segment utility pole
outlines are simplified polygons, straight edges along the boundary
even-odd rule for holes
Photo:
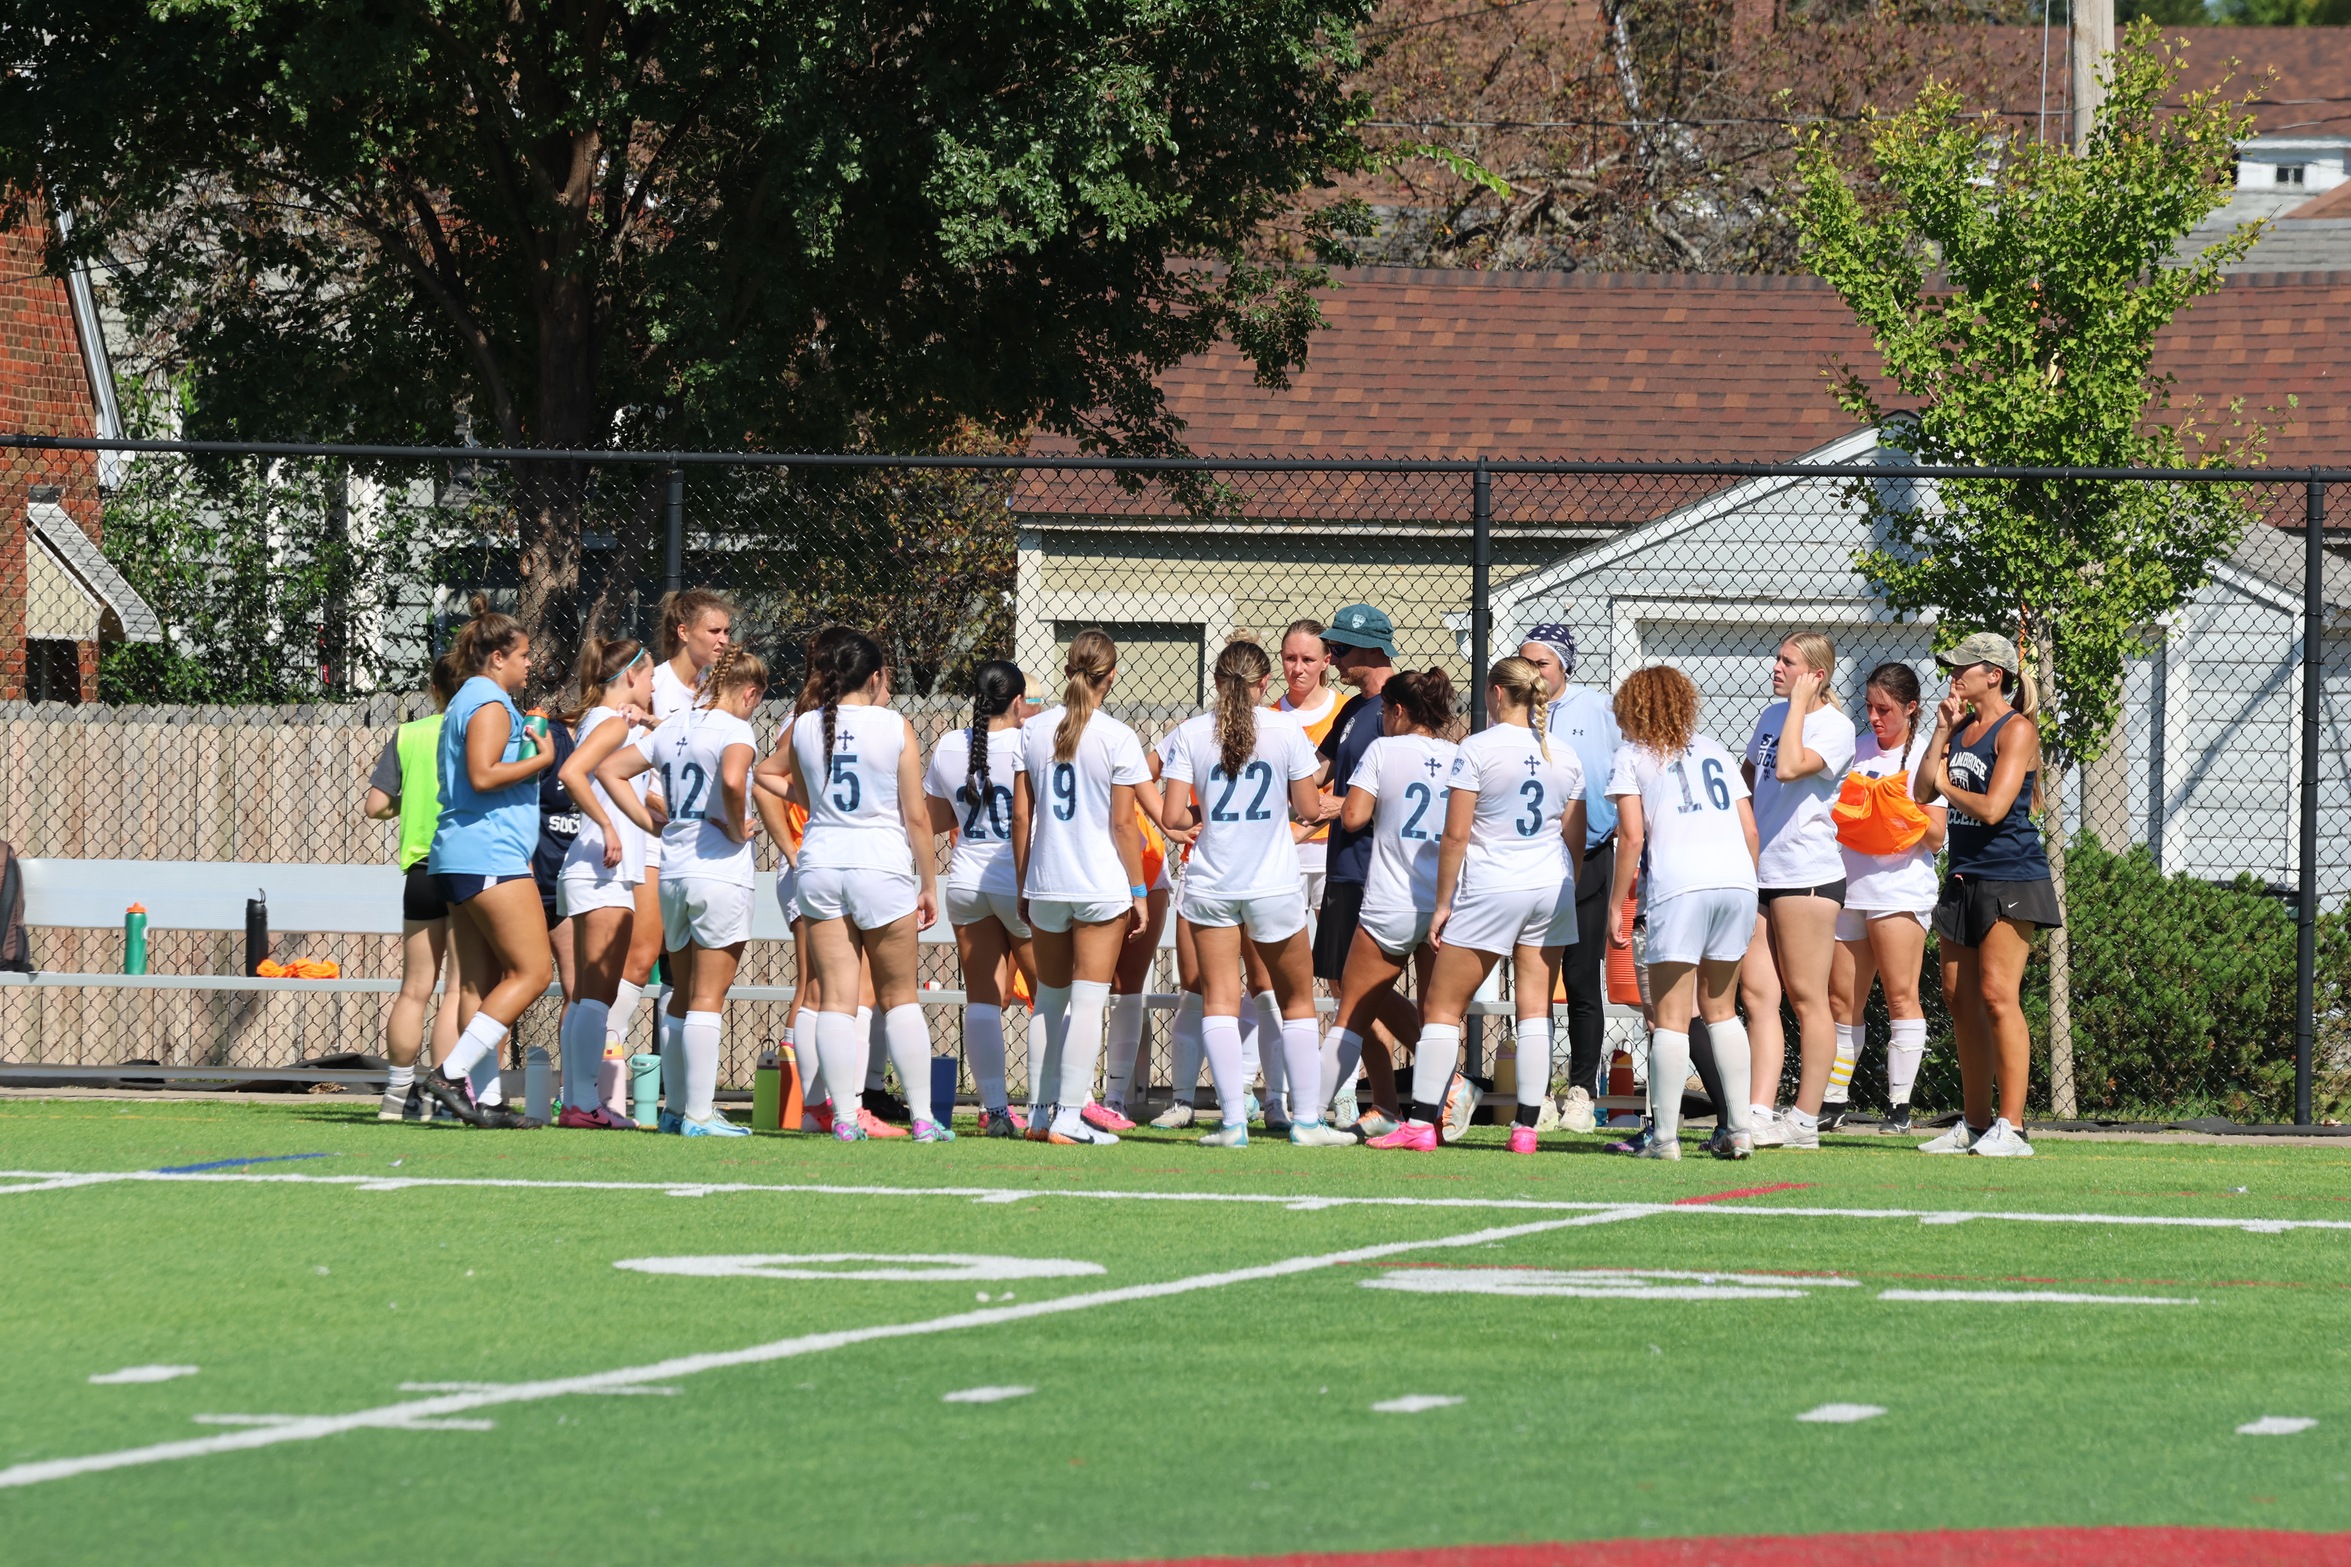
[[[2096,110],[2103,101],[2104,91],[2097,79],[2097,71],[2114,46],[2114,0],[2072,0],[2069,10],[2071,145],[2077,154],[2086,149]]]

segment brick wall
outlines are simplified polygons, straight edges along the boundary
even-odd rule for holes
[[[43,272],[45,233],[29,225],[0,231],[0,431],[88,437],[97,433],[95,412],[66,283]],[[25,680],[26,509],[32,488],[53,485],[62,490],[61,505],[94,540],[100,535],[101,512],[97,464],[94,454],[14,450],[0,455],[0,699],[22,698]],[[84,701],[96,700],[96,646],[80,648]]]

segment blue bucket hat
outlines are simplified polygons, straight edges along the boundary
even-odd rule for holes
[[[1368,604],[1356,603],[1337,610],[1330,626],[1321,634],[1324,643],[1345,647],[1376,649],[1393,659],[1397,656],[1393,641],[1394,630],[1392,621],[1386,613]]]

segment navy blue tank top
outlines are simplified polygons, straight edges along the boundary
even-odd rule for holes
[[[2025,881],[2049,879],[2050,871],[2041,834],[2030,815],[2036,773],[2028,770],[2007,815],[1998,823],[1981,824],[1953,806],[1947,838],[1949,873],[1980,880]],[[1995,766],[1997,737],[2006,724],[2020,715],[2012,711],[1998,718],[1975,743],[1962,745],[1955,733],[1949,751],[1948,769],[1952,785],[1970,793],[1986,792]]]

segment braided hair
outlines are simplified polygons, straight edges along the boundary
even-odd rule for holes
[[[839,701],[844,694],[862,689],[885,665],[882,649],[872,637],[853,628],[835,627],[824,630],[811,645],[810,669],[813,692],[805,692],[822,711],[823,775],[829,777],[835,744]]]
[[[967,778],[960,795],[967,804],[979,805],[989,798],[991,790],[988,722],[1008,711],[1025,693],[1025,677],[1016,664],[999,659],[982,664],[974,675],[972,695],[973,711],[968,733],[969,760]]]
[[[1499,690],[1515,704],[1529,709],[1530,726],[1537,740],[1540,752],[1547,764],[1551,758],[1543,712],[1546,693],[1539,672],[1531,662],[1519,656],[1511,655],[1497,661],[1491,667],[1488,677],[1489,686]]]
[[[1216,728],[1222,769],[1228,778],[1238,778],[1256,742],[1256,684],[1270,677],[1273,665],[1265,651],[1253,641],[1237,640],[1227,644],[1219,655],[1212,674],[1216,696]]]

